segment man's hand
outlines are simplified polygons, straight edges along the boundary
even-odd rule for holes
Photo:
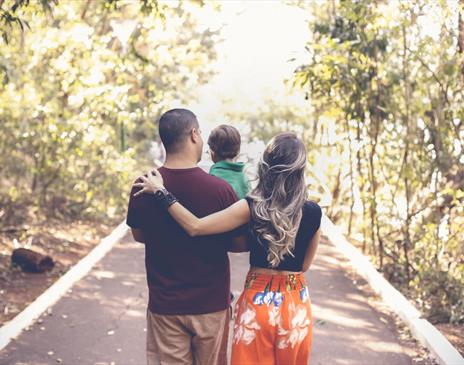
[[[153,193],[164,188],[163,179],[160,173],[156,170],[152,170],[147,173],[147,177],[143,176],[139,177],[143,182],[134,183],[133,186],[136,187],[141,187],[142,189],[138,191],[134,194],[134,197],[139,195],[143,193]]]

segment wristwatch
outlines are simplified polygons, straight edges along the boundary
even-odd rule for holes
[[[156,200],[160,202],[165,209],[167,209],[173,204],[178,201],[176,197],[171,193],[164,188],[162,188],[154,193]]]

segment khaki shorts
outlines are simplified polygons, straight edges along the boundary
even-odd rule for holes
[[[162,315],[153,313],[147,310],[147,365],[181,365],[185,364],[194,365],[227,365],[227,345],[229,329],[230,313],[230,309],[217,312],[197,315]]]

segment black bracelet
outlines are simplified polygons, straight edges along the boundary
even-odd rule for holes
[[[165,189],[164,188],[155,192],[155,196],[156,200],[162,204],[163,208],[167,210],[170,206],[176,202],[178,202],[177,198],[171,193]]]

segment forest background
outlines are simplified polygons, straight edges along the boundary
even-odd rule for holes
[[[307,14],[302,53],[288,62],[294,71],[280,86],[286,97],[265,98],[252,108],[242,108],[226,100],[219,106],[219,121],[239,125],[244,137],[243,159],[254,146],[260,146],[281,130],[293,130],[303,138],[309,152],[308,184],[312,197],[325,206],[326,215],[346,230],[346,235],[373,260],[385,277],[417,304],[431,322],[464,324],[464,0],[419,0],[403,1],[333,0],[321,2],[290,1],[284,4]],[[31,243],[44,222],[100,221],[110,226],[124,218],[131,181],[152,164],[157,148],[156,119],[172,105],[190,105],[197,98],[197,90],[221,72],[214,66],[223,37],[222,28],[212,20],[223,11],[224,2],[94,1],[0,0],[0,227],[2,255],[7,258],[12,240]]]

